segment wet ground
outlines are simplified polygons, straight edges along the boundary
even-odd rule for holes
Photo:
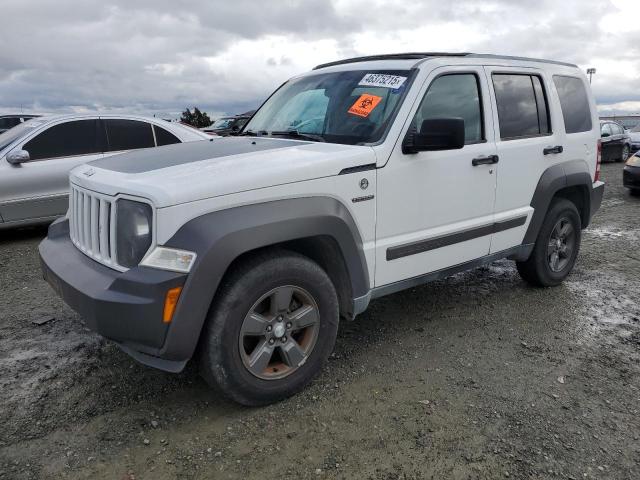
[[[112,345],[83,328],[77,315],[62,304],[41,278],[36,251],[45,229],[0,233],[0,479],[70,478],[115,479],[353,478],[362,479],[589,478],[640,479],[640,198],[630,196],[621,186],[621,164],[603,165],[603,179],[608,183],[603,206],[586,232],[575,271],[564,285],[553,289],[534,289],[521,282],[512,263],[505,261],[372,302],[368,312],[341,327],[335,353],[319,378],[302,395],[260,410],[243,408],[214,397],[192,367],[177,376],[140,366]]]

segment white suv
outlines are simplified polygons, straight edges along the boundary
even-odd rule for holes
[[[53,224],[40,249],[45,278],[94,330],[111,339],[140,362],[168,371],[179,371],[196,354],[204,377],[228,397],[247,405],[267,404],[297,392],[316,375],[334,347],[339,319],[351,319],[368,308],[369,300],[502,258],[513,259],[525,281],[540,286],[556,286],[571,272],[580,246],[581,234],[600,205],[604,185],[599,179],[599,123],[587,80],[577,66],[551,61],[472,54],[411,54],[359,58],[322,65],[285,83],[264,103],[238,136],[187,145],[175,145],[103,159],[75,169],[71,175],[72,192],[68,217]]]

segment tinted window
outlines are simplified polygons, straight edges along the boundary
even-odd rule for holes
[[[413,128],[420,129],[423,120],[431,118],[449,118],[456,117],[463,118],[465,122],[465,143],[472,143],[483,141],[482,113],[479,89],[476,76],[472,74],[454,74],[442,76],[433,81],[423,99],[414,119]]]
[[[29,152],[31,160],[82,155],[91,154],[100,152],[98,136],[97,120],[79,120],[55,125],[41,133],[24,145],[23,149]]]
[[[143,148],[154,147],[155,145],[151,124],[141,121],[118,119],[106,119],[105,123],[109,147],[108,151],[117,151]]]
[[[547,134],[551,131],[548,118],[548,109],[542,85],[539,78],[535,76],[515,74],[493,74],[493,81],[497,104],[501,139],[509,139]]]
[[[583,81],[579,78],[563,76],[554,76],[553,78],[560,101],[565,126],[565,130],[567,134],[589,131],[592,129],[591,115],[587,93]]]
[[[180,140],[176,136],[164,129],[155,125],[153,127],[155,131],[157,146],[169,145],[170,144],[180,143]]]
[[[0,129],[9,129],[21,123],[19,118],[0,118]]]

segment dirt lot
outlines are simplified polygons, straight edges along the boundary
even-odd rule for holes
[[[356,478],[360,479],[581,478],[640,479],[640,198],[630,197],[621,185],[621,164],[604,165],[603,175],[608,184],[603,207],[583,237],[583,249],[572,277],[561,287],[536,290],[525,285],[507,261],[375,301],[367,313],[341,326],[336,350],[321,377],[299,396],[263,409],[246,409],[213,397],[192,367],[178,375],[163,373],[139,365],[110,344],[83,328],[77,315],[61,303],[41,278],[35,249],[46,231],[40,229],[0,234],[0,479],[63,478],[156,479],[189,478]],[[39,327],[32,321],[54,317]]]

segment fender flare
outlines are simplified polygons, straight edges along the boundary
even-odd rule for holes
[[[568,187],[584,187],[584,196],[583,200],[584,210],[581,215],[583,228],[587,227],[592,215],[590,192],[593,187],[593,181],[586,162],[579,160],[575,160],[558,164],[547,168],[540,177],[530,204],[534,211],[522,244],[533,244],[536,240],[549,207],[555,195],[561,190]]]
[[[339,201],[330,197],[306,197],[274,201],[231,208],[206,214],[191,220],[180,228],[164,246],[196,251],[197,258],[185,284],[182,294],[160,354],[164,358],[182,360],[190,358],[195,351],[208,311],[221,280],[232,262],[241,255],[256,249],[284,242],[319,236],[329,236],[336,241],[342,253],[351,284],[353,298],[365,295],[369,290],[369,276],[361,238],[357,227],[347,208]]]

